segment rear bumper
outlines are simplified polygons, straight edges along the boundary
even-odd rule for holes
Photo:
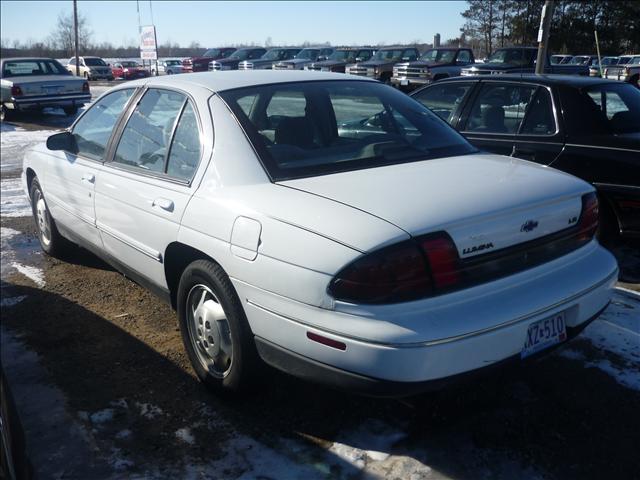
[[[415,302],[381,306],[353,306],[349,309],[339,305],[333,311],[299,303],[234,280],[234,286],[245,303],[245,311],[259,348],[267,362],[297,375],[336,385],[335,376],[342,371],[350,378],[366,378],[365,384],[391,382],[395,391],[423,389],[436,381],[443,382],[450,378],[519,357],[526,341],[529,325],[564,311],[567,332],[575,334],[600,313],[610,300],[618,275],[617,265],[612,255],[594,241],[580,249],[550,262],[505,278],[457,292]],[[310,340],[307,333],[314,333],[342,343],[347,347],[341,350]],[[325,367],[304,369],[299,364],[310,364]],[[281,360],[289,352],[293,352],[294,360]],[[365,392],[367,388],[356,386],[356,390]],[[380,387],[372,387],[373,393]]]
[[[48,107],[60,107],[75,106],[80,107],[91,101],[91,94],[82,94],[80,95],[46,96],[38,96],[19,98],[12,97],[10,101],[5,103],[8,108],[16,110],[27,110],[35,108]]]
[[[258,337],[255,338],[256,346],[260,357],[268,364],[280,370],[305,380],[363,395],[376,397],[399,398],[442,389],[451,386],[479,380],[508,369],[514,369],[533,362],[547,355],[561,347],[580,333],[607,308],[608,304],[586,321],[575,327],[567,327],[567,340],[561,343],[523,359],[517,354],[484,367],[443,378],[416,382],[401,382],[371,377],[340,369],[303,356]]]

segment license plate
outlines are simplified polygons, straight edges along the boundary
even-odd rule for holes
[[[46,94],[56,94],[60,92],[61,87],[57,86],[47,86],[42,88]]]
[[[524,358],[566,340],[565,312],[561,312],[551,317],[538,321],[529,325],[525,342],[524,347],[521,352],[521,358]]]
[[[409,83],[410,82],[406,79],[401,79],[400,84],[403,86],[407,86]]]

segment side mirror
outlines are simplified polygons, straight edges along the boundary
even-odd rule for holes
[[[317,57],[316,61],[325,61],[329,58],[325,55],[321,55]]]
[[[75,138],[70,132],[66,131],[64,132],[58,133],[48,137],[46,143],[47,149],[54,151],[60,150],[65,151],[72,153],[77,153],[77,146]]]

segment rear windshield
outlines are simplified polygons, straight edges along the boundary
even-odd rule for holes
[[[289,83],[241,88],[220,93],[243,127],[273,181],[317,175],[473,153],[477,151],[461,135],[421,104],[400,92],[377,82],[351,81],[324,81]]]
[[[107,64],[100,58],[85,58],[84,61],[86,66],[107,66]]]
[[[23,76],[57,75],[70,75],[70,73],[57,61],[50,59],[44,59],[40,60],[25,60],[7,61],[3,64],[2,73],[2,77]]]
[[[501,63],[513,65],[528,65],[532,64],[537,54],[536,49],[502,49],[497,51],[487,59],[487,63]]]

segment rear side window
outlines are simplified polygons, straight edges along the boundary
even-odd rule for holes
[[[195,112],[190,102],[187,102],[177,125],[172,143],[168,160],[167,173],[170,176],[185,181],[189,181],[193,176],[198,165],[201,153],[201,145],[198,124]]]
[[[441,118],[451,124],[458,109],[471,88],[472,84],[454,82],[456,83],[437,83],[415,94],[413,97],[431,110]]]
[[[587,90],[585,99],[592,116],[596,118],[596,122],[612,133],[636,133],[640,132],[640,90],[629,84],[614,85],[609,84],[597,86]]]
[[[517,84],[501,84],[487,83],[482,88],[474,102],[464,131],[483,133],[506,134],[516,134],[529,104],[536,90],[536,86],[525,86]]]
[[[103,160],[105,150],[117,120],[126,106],[135,89],[124,89],[108,94],[98,101],[78,120],[73,129],[72,133],[75,138],[78,149],[78,155],[99,161]]]
[[[529,107],[520,133],[530,135],[554,135],[556,128],[555,119],[552,106],[551,98],[549,92],[546,88],[539,88],[534,98]]]

